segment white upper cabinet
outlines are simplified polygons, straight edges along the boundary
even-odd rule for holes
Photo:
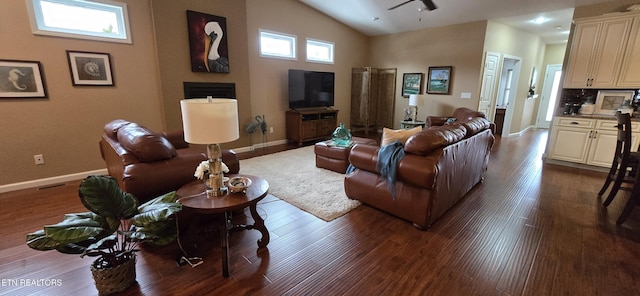
[[[632,26],[633,16],[618,16],[583,20],[577,20],[570,52],[567,69],[567,75],[564,81],[564,88],[613,88],[617,87],[618,78],[624,61],[626,45]]]

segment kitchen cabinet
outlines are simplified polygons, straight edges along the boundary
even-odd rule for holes
[[[564,88],[617,88],[617,82],[622,66],[627,42],[632,26],[633,17],[625,13],[614,17],[602,17],[577,20],[569,54],[567,73],[564,83]]]
[[[640,88],[640,72],[638,68],[640,64],[640,16],[633,17],[632,27],[627,44],[627,48],[626,48],[620,75],[617,85],[624,88]]]
[[[617,124],[616,120],[566,117],[556,117],[554,120],[553,132],[550,136],[550,145],[549,158],[558,160],[603,167],[610,167],[614,156],[617,138]],[[633,121],[632,124],[632,151],[636,151],[640,142],[640,122]]]

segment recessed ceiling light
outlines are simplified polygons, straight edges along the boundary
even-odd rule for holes
[[[556,30],[562,30],[562,26],[560,25],[558,25],[554,27]]]
[[[547,20],[547,19],[543,17],[539,17],[535,19],[531,22],[537,23],[535,24],[540,24],[546,22]]]
[[[376,21],[379,20],[379,17],[372,17],[372,21]]]

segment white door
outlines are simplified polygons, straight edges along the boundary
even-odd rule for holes
[[[540,100],[535,127],[540,128],[548,129],[550,126],[557,100],[561,80],[562,68],[562,64],[555,64],[551,65],[547,65],[545,78],[543,84],[543,88],[540,94]]]
[[[485,113],[490,122],[494,120],[495,101],[496,93],[495,91],[499,64],[501,54],[493,52],[488,52],[487,51],[484,66],[482,84],[478,109],[478,111]]]

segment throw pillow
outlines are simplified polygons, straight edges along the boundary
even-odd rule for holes
[[[418,132],[422,131],[422,126],[418,126],[411,129],[392,130],[394,129],[383,128],[383,132],[380,147],[385,146],[397,140],[404,144],[408,139],[410,137]]]

